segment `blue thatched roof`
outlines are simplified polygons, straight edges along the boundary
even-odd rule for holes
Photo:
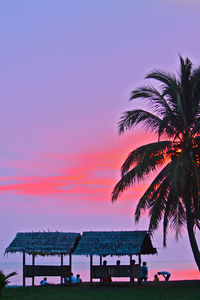
[[[76,249],[73,254],[80,255],[127,255],[148,254],[156,254],[157,252],[156,248],[154,248],[151,241],[150,236],[147,231],[110,231],[96,232],[90,231],[92,232],[83,232],[82,236]]]
[[[10,245],[6,248],[5,253],[14,252],[24,252],[29,254],[44,255],[51,255],[68,254],[73,253],[74,249],[76,248],[77,244],[80,239],[80,233],[51,232],[30,232],[28,233],[18,233]]]

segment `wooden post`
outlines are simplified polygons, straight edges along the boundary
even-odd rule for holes
[[[131,266],[132,259],[132,255],[130,255],[130,264]]]
[[[92,269],[93,261],[93,257],[94,256],[90,255],[90,283],[92,286]]]
[[[71,280],[72,266],[72,256],[73,255],[69,254],[69,258],[70,272],[69,282],[71,285]]]
[[[139,254],[138,257],[139,261],[138,261],[140,268],[141,266],[141,254]]]
[[[100,255],[100,266],[102,266],[102,255]],[[100,278],[100,283],[102,283],[103,282],[103,278]]]
[[[141,254],[139,252],[138,257],[139,268],[140,266],[141,268]],[[141,281],[140,277],[139,279],[138,277],[138,285],[140,285]]]
[[[23,251],[23,287],[25,287],[25,276],[24,272],[25,266],[25,251]]]
[[[61,284],[63,284],[63,254],[61,254]]]
[[[35,256],[36,255],[32,254],[32,264],[33,268],[35,264]],[[34,286],[34,274],[32,277],[32,286]],[[34,271],[34,268],[33,269]]]
[[[130,278],[130,286],[134,285],[133,284],[134,277],[133,279],[132,274],[132,272],[131,273]],[[132,255],[130,255],[130,272],[131,270],[132,271],[131,265],[132,267]]]

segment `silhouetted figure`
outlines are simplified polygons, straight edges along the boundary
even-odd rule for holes
[[[47,278],[45,276],[44,279],[40,281],[40,285],[43,286],[49,284],[47,282]]]
[[[71,283],[75,283],[76,282],[76,278],[73,274],[72,272],[70,276],[70,277],[64,279],[65,284],[66,283],[70,283],[71,280]]]
[[[111,283],[112,281],[111,277],[107,276],[106,275],[103,279],[103,282],[106,283]],[[103,262],[103,266],[106,267],[107,267],[107,262],[105,259]]]
[[[135,266],[136,261],[134,260],[135,259],[131,260],[130,264],[132,267]],[[133,276],[132,278],[132,284],[134,285],[135,284],[135,280]]]
[[[107,266],[107,261],[105,259],[103,262],[103,266]]]
[[[154,282],[159,282],[159,279],[156,273],[154,276]]]
[[[165,271],[161,271],[156,274],[161,275],[165,278],[165,281],[168,281],[171,275],[169,272]]]
[[[136,261],[134,259],[132,260],[131,261],[131,266],[134,266]]]
[[[82,281],[81,277],[80,279],[80,274],[77,274],[76,277],[76,281],[77,283],[81,283]]]
[[[143,262],[143,265],[141,267],[141,281],[144,281],[142,280],[147,281],[148,276],[148,272],[147,263],[145,262]]]
[[[111,283],[112,282],[112,278],[107,276],[106,275],[103,279],[103,282],[106,283]]]
[[[116,263],[117,266],[120,266],[120,260],[117,260]]]

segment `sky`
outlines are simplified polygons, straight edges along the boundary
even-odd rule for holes
[[[134,221],[134,210],[138,200],[152,179],[135,186],[112,205],[111,192],[120,177],[120,167],[130,151],[141,145],[156,140],[155,136],[145,133],[138,128],[121,136],[118,135],[117,124],[123,111],[135,106],[128,101],[132,90],[145,83],[144,76],[155,68],[173,72],[178,70],[179,54],[189,57],[195,65],[200,64],[200,44],[198,36],[200,25],[199,13],[200,1],[164,0],[55,0],[0,0],[0,97],[1,101],[0,118],[0,230],[1,243],[0,248],[0,264],[22,262],[19,256],[3,256],[4,251],[17,232],[56,230],[69,232],[82,232],[88,230],[140,230],[148,228],[148,214],[144,215],[138,225]],[[199,274],[193,259],[186,232],[183,232],[182,238],[177,244],[173,233],[169,232],[167,249],[162,248],[162,227],[153,236],[153,244],[158,250],[158,257],[148,257],[148,262],[154,269],[166,268],[174,273],[174,278],[198,278]]]

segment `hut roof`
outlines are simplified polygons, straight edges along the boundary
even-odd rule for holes
[[[6,248],[5,253],[12,252],[24,252],[30,254],[34,253],[38,255],[50,255],[69,254],[73,252],[77,245],[80,238],[80,233],[52,232],[31,232],[27,233],[18,233],[10,245]]]
[[[113,231],[111,232],[83,232],[81,239],[74,253],[74,254],[79,255],[121,255],[152,254],[156,254],[157,252],[156,248],[153,248],[151,240],[149,235],[147,231]]]

